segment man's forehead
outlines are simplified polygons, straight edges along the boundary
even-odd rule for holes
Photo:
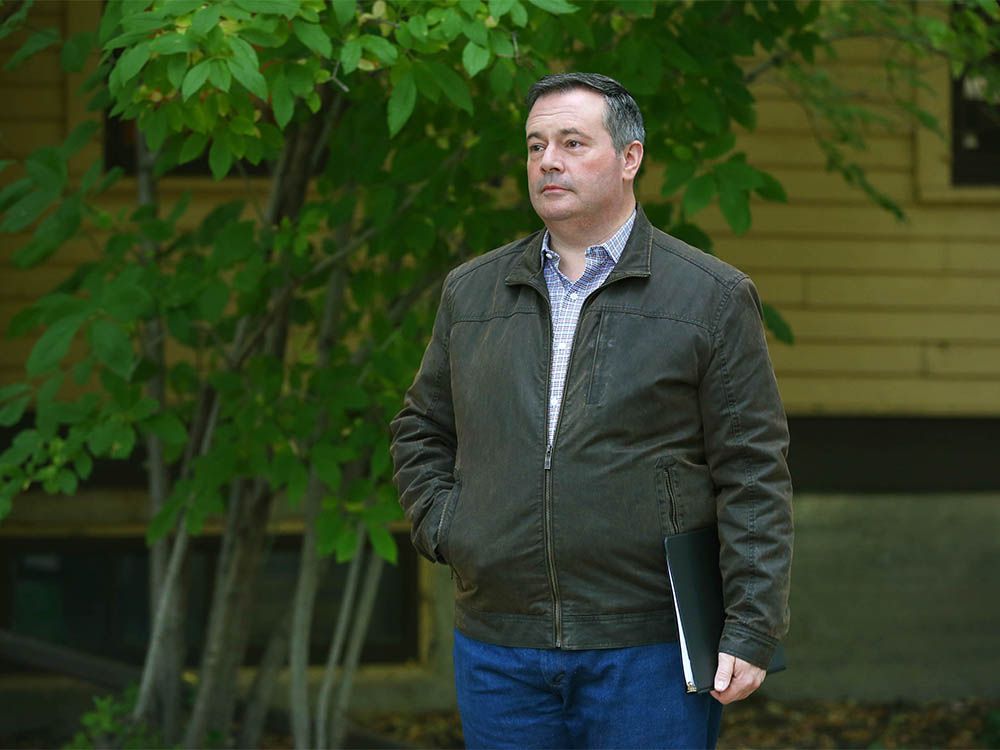
[[[603,126],[604,101],[601,95],[588,89],[575,89],[567,92],[556,92],[542,96],[533,105],[526,120],[526,132],[530,133],[538,127],[552,128],[557,127],[562,131],[574,129],[578,132],[585,132],[590,128]]]

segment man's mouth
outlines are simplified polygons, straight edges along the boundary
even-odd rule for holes
[[[568,189],[564,187],[557,185],[547,185],[542,188],[541,192],[544,193],[552,191],[564,191]]]

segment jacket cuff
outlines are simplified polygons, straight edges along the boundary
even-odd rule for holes
[[[719,645],[719,652],[729,654],[744,660],[762,669],[768,670],[772,656],[778,645],[778,640],[735,622],[727,621],[724,625]]]

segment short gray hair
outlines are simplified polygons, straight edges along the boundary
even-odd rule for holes
[[[542,76],[531,88],[526,96],[526,105],[529,112],[539,98],[554,93],[563,93],[580,89],[590,89],[602,95],[605,101],[604,125],[610,135],[616,152],[620,155],[628,144],[634,141],[644,143],[645,133],[642,114],[632,95],[617,81],[601,74],[572,72]]]

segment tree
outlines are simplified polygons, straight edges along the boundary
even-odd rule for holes
[[[350,686],[383,560],[395,561],[395,547],[385,525],[400,517],[389,475],[387,426],[420,358],[444,273],[457,262],[536,228],[521,184],[522,98],[535,78],[551,69],[602,70],[622,80],[640,99],[648,119],[647,157],[665,166],[661,202],[644,206],[654,223],[710,252],[712,243],[693,217],[714,200],[736,234],[751,227],[751,198],[785,201],[782,185],[735,149],[734,129],[755,129],[754,85],[766,77],[784,84],[810,113],[829,166],[898,216],[903,214],[853,160],[867,133],[915,118],[920,127],[938,127],[913,101],[924,57],[936,55],[1000,88],[988,55],[998,47],[998,7],[986,1],[956,8],[949,23],[903,3],[738,2],[698,3],[611,2],[575,5],[563,0],[441,0],[419,3],[342,0],[108,0],[99,29],[63,41],[53,29],[35,30],[7,66],[58,43],[65,68],[79,71],[95,47],[100,59],[86,86],[92,107],[139,126],[137,210],[111,214],[100,197],[120,174],[96,163],[79,179],[69,176],[65,162],[95,135],[97,119],[80,124],[64,142],[36,150],[0,193],[0,232],[34,232],[13,258],[21,268],[42,265],[67,242],[89,239],[101,252],[13,320],[12,335],[40,335],[26,363],[26,380],[0,387],[0,425],[20,428],[0,457],[0,518],[17,495],[36,483],[49,492],[74,493],[98,459],[130,459],[144,446],[149,483],[153,629],[132,718],[158,727],[166,741],[201,746],[210,730],[232,739],[238,670],[244,661],[248,609],[268,540],[267,523],[275,503],[288,503],[302,512],[301,568],[296,587],[245,701],[239,746],[254,746],[281,665],[289,663],[295,746],[339,744]],[[180,703],[181,580],[188,540],[213,516],[226,521],[193,709],[185,713]],[[189,220],[189,197],[168,208],[157,199],[157,178],[205,154],[216,180],[263,163],[270,173],[267,205],[246,201],[216,206],[199,223]],[[330,557],[353,564],[317,706],[310,703],[306,669],[316,587]],[[879,105],[843,89],[824,71],[838,40],[874,36],[894,45]],[[0,34],[8,35],[32,20],[29,0],[9,10]],[[792,338],[777,309],[765,307],[766,323],[779,340]],[[61,396],[67,375],[86,396]],[[86,345],[79,360],[66,361],[73,341]],[[329,703],[341,661],[337,705]]]

